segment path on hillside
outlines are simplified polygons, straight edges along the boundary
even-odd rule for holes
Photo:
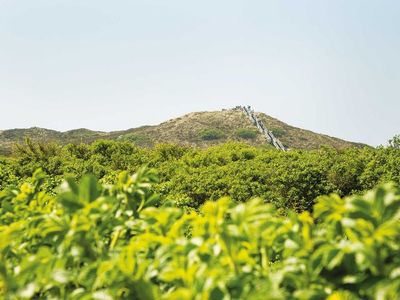
[[[266,139],[268,143],[272,144],[276,149],[283,151],[287,151],[287,148],[280,142],[278,138],[276,138],[272,132],[272,131],[268,130],[267,128],[261,120],[255,115],[254,110],[249,106],[238,106],[235,108],[241,110],[244,114],[248,116],[251,121],[257,128],[260,132]]]

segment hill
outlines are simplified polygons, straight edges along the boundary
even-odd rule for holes
[[[13,144],[22,142],[27,138],[36,141],[56,142],[61,144],[76,143],[89,143],[101,139],[125,140],[130,141],[140,146],[152,146],[158,143],[174,143],[188,146],[205,147],[222,143],[231,140],[242,141],[244,140],[253,145],[264,145],[268,146],[265,139],[245,114],[239,110],[231,109],[227,110],[208,112],[196,112],[187,114],[181,117],[169,120],[158,125],[141,127],[120,131],[106,132],[94,131],[86,129],[77,129],[64,132],[35,127],[27,129],[15,129],[0,131],[0,154],[10,154]],[[262,113],[255,113],[259,119],[263,121],[266,126],[286,147],[294,149],[316,149],[323,145],[327,145],[339,149],[351,147],[360,147],[365,145],[346,141],[336,138],[291,126],[281,121]]]

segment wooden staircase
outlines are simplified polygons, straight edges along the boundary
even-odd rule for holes
[[[278,138],[276,138],[272,132],[272,131],[268,130],[267,128],[261,120],[255,115],[254,110],[249,106],[237,106],[235,109],[241,110],[250,120],[258,129],[260,132],[266,139],[268,143],[273,145],[276,149],[283,151],[287,151],[288,149],[280,142]]]

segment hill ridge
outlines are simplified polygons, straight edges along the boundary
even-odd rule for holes
[[[59,131],[40,127],[20,128],[0,130],[0,154],[10,154],[14,143],[22,143],[27,138],[36,141],[51,141],[63,144],[74,143],[89,143],[101,139],[120,140],[133,142],[139,146],[152,146],[159,143],[174,143],[186,146],[206,147],[222,143],[230,140],[237,141],[243,141],[255,145],[265,145],[266,137],[242,111],[233,108],[220,111],[211,111],[191,112],[180,117],[167,120],[157,125],[144,125],[139,127],[110,132],[96,131],[85,128],[80,128],[63,131]],[[331,146],[338,149],[367,146],[360,143],[354,143],[326,135],[295,127],[261,112],[254,112],[254,116],[260,121],[282,147],[294,149],[316,149],[323,145]]]

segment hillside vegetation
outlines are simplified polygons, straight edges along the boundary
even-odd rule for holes
[[[13,144],[23,142],[27,137],[33,141],[56,142],[63,144],[74,143],[89,143],[99,139],[126,140],[140,146],[150,147],[160,143],[172,143],[187,146],[206,147],[230,141],[245,141],[253,145],[265,145],[266,141],[256,128],[244,114],[237,110],[222,110],[224,111],[190,113],[179,118],[173,119],[154,126],[147,126],[115,132],[102,132],[80,129],[63,132],[40,128],[16,129],[0,131],[0,154],[11,154]],[[282,142],[286,146],[293,149],[317,149],[324,144],[339,149],[364,145],[349,142],[294,127],[261,113],[256,114],[263,120],[265,124]]]
[[[283,122],[269,116],[263,113],[257,113],[258,117],[267,125],[268,129],[272,131],[281,141],[284,145],[292,149],[318,149],[321,145],[329,146],[333,147],[337,149],[342,149],[350,147],[365,147],[366,145],[359,143],[354,143],[350,142],[337,138],[322,134],[320,134],[307,130],[291,126]]]

